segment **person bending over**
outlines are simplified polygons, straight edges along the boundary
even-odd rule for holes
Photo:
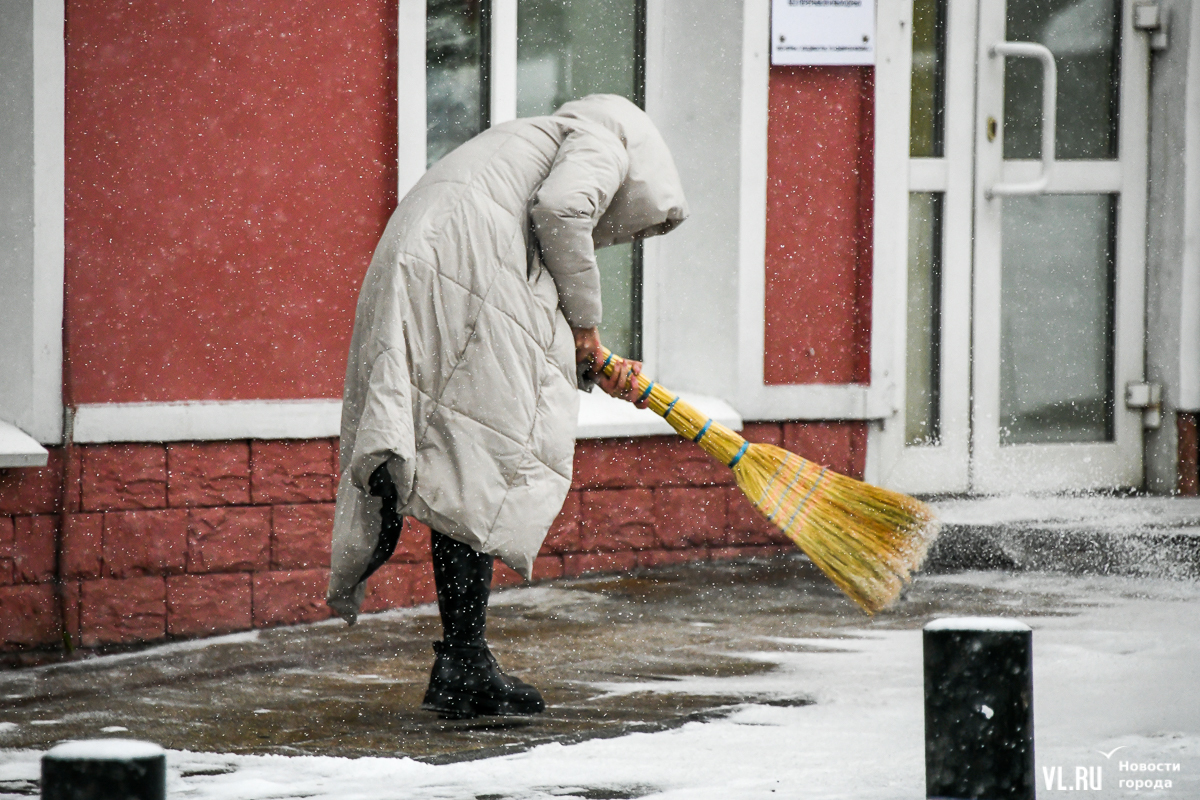
[[[516,120],[493,127],[468,141],[434,165],[401,201],[385,229],[362,285],[348,360],[341,427],[340,472],[327,603],[350,624],[356,620],[370,575],[393,554],[406,515],[432,528],[432,561],[443,633],[422,708],[453,717],[538,713],[546,706],[536,689],[501,672],[485,641],[485,622],[494,556],[529,579],[535,557],[570,488],[579,388],[590,390],[593,381],[609,394],[632,400],[639,363],[622,360],[611,379],[590,372],[601,344],[597,329],[602,317],[600,282],[594,249],[668,232],[687,218],[687,207],[674,162],[657,129],[642,110],[618,95],[593,95],[566,104],[553,115]]]

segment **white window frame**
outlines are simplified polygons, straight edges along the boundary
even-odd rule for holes
[[[742,83],[741,201],[740,218],[738,389],[735,405],[746,420],[885,420],[898,412],[898,393],[889,343],[894,321],[897,291],[903,291],[890,270],[877,268],[895,257],[897,244],[894,233],[896,213],[896,185],[904,186],[905,174],[895,169],[897,142],[905,146],[902,155],[906,159],[907,139],[895,136],[896,99],[890,84],[903,59],[894,35],[886,35],[884,19],[877,25],[875,104],[875,184],[871,335],[869,383],[769,385],[764,382],[766,205],[769,80],[770,3],[746,2],[744,8]],[[887,14],[893,3],[879,3],[877,14]]]
[[[5,309],[0,324],[0,357],[6,389],[0,409],[0,467],[34,466],[47,464],[48,453],[41,444],[60,444],[63,430],[62,380],[62,335],[64,259],[64,125],[65,75],[64,0],[26,0],[31,4],[32,48],[26,55],[31,61],[33,82],[32,105],[32,229],[28,230],[31,258],[25,263],[8,263],[3,281],[17,295],[4,298]]]

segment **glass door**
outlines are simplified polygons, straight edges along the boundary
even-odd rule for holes
[[[892,350],[904,363],[898,415],[882,429],[881,482],[914,493],[1049,491],[1142,485],[1142,412],[1125,407],[1126,385],[1142,381],[1148,55],[1145,35],[1132,30],[1132,0],[912,0],[911,15],[896,26],[910,37],[908,191],[903,342]]]
[[[971,490],[983,492],[1040,491],[1142,485],[1142,412],[1124,407],[1125,385],[1142,381],[1147,102],[1146,43],[1131,27],[1132,3],[1119,0],[987,0],[979,4],[975,144]]]

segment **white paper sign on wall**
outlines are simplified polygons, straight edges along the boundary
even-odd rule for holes
[[[875,60],[875,0],[772,0],[771,63],[777,65],[873,65]]]

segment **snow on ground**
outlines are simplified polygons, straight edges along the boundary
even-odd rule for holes
[[[407,759],[252,756],[169,752],[172,797],[218,800],[284,798],[538,798],[582,796],[593,798],[638,797],[736,800],[769,797],[908,799],[924,797],[921,632],[876,628],[841,630],[841,638],[774,641],[770,650],[753,655],[779,664],[771,673],[732,678],[693,678],[667,683],[602,685],[598,689],[618,694],[644,690],[788,697],[810,695],[817,702],[803,706],[742,705],[727,717],[667,731],[564,745],[551,743],[517,755],[435,766]],[[1044,784],[1045,770],[1060,767],[1066,784],[1072,784],[1077,767],[1102,767],[1102,790],[1083,795],[1098,798],[1145,797],[1200,798],[1200,605],[1200,588],[1196,584],[1106,578],[980,573],[926,580],[1061,593],[1068,598],[1066,615],[1025,618],[1034,629],[1034,676],[1039,798],[1055,798],[1061,790]],[[0,784],[36,778],[39,752],[0,752]],[[1180,772],[1119,772],[1119,762],[1180,764]],[[1171,789],[1135,790],[1117,786],[1118,779],[1171,779]],[[797,645],[795,652],[775,650],[779,643]]]

